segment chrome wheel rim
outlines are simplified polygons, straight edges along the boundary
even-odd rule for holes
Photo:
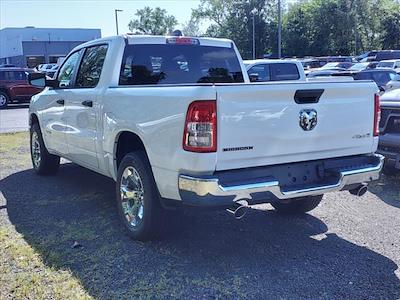
[[[122,210],[128,224],[135,229],[140,226],[143,221],[144,213],[144,190],[141,178],[139,174],[135,168],[130,166],[123,171],[120,186],[120,190]]]
[[[7,101],[6,96],[2,94],[0,94],[0,107],[5,105]]]
[[[39,167],[41,160],[41,156],[40,145],[38,136],[37,132],[33,132],[32,134],[31,149],[32,160],[35,168]]]

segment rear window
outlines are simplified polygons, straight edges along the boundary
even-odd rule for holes
[[[296,64],[284,63],[275,63],[270,65],[271,80],[275,81],[296,80],[300,78],[300,75]]]
[[[238,58],[233,48],[228,48],[208,46],[165,44],[139,44],[126,46],[122,62],[119,83],[121,85],[173,84],[188,83],[227,83],[244,82],[243,76]]]

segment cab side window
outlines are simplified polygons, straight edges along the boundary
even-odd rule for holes
[[[297,68],[297,65],[292,63],[277,63],[275,64],[270,64],[272,79],[274,81],[297,80],[300,79],[300,75]]]
[[[93,88],[98,84],[106,55],[108,46],[106,45],[100,45],[98,46],[88,47],[85,51],[78,71],[76,80],[75,87],[86,88]]]
[[[256,75],[258,76],[258,80],[256,81],[262,82],[269,81],[271,80],[270,75],[270,70],[268,65],[264,64],[259,64],[261,65],[256,65],[249,69],[248,72],[249,75]]]
[[[72,85],[73,78],[76,71],[78,61],[82,50],[76,52],[69,56],[62,66],[59,72],[58,79],[60,88],[64,88],[71,87]]]

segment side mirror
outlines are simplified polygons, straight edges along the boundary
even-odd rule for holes
[[[259,77],[258,74],[254,73],[250,74],[249,75],[250,82],[257,82],[259,81]]]
[[[29,73],[28,76],[28,81],[30,85],[43,88],[47,86],[48,87],[54,87],[52,88],[58,87],[58,81],[54,79],[48,79],[46,78],[46,74],[42,73]]]

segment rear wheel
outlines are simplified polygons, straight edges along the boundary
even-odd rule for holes
[[[0,91],[0,109],[8,107],[7,106],[9,101],[9,97],[7,93]]]
[[[163,208],[161,207],[158,193],[148,161],[145,155],[141,150],[136,152],[128,153],[122,160],[118,169],[116,189],[117,206],[120,218],[127,230],[129,236],[136,240],[148,240],[154,237],[159,231],[162,218]]]
[[[53,155],[48,152],[43,140],[39,125],[37,123],[32,125],[30,133],[30,142],[31,158],[33,167],[36,172],[40,175],[50,175],[55,174],[58,170],[60,162],[60,156]]]
[[[308,212],[312,210],[317,207],[322,200],[323,196],[324,195],[320,195],[316,196],[311,196],[299,198],[294,199],[289,202],[272,202],[271,204],[279,213],[290,214],[299,214]]]

